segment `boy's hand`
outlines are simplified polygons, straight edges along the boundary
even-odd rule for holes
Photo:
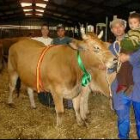
[[[121,53],[119,57],[119,61],[123,63],[127,61],[129,61],[130,57],[128,54]]]

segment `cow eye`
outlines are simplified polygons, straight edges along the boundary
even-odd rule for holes
[[[100,50],[101,49],[97,46],[94,46],[94,51],[98,53]]]

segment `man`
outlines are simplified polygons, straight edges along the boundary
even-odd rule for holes
[[[46,46],[46,47],[52,43],[52,37],[51,39],[48,35],[49,33],[49,29],[47,24],[43,24],[41,27],[41,32],[42,36],[40,37],[35,37],[31,39],[33,39],[41,42],[45,44]],[[39,94],[38,92],[38,98],[40,102],[44,105],[51,106],[49,107],[54,107],[53,99],[52,98],[51,93],[47,92],[48,93],[44,92],[40,92]]]
[[[40,37],[35,37],[31,39],[33,39],[41,42],[45,44],[46,46],[51,44],[52,40],[53,39],[48,36],[49,32],[49,29],[47,24],[43,24],[41,27],[41,32],[42,36]]]
[[[58,37],[53,39],[52,44],[58,45],[63,44],[69,44],[72,40],[72,38],[65,36],[66,32],[64,25],[60,24],[57,26],[57,35]],[[71,100],[67,100],[67,108],[69,109],[73,108],[72,101]]]
[[[58,37],[54,39],[53,40],[52,44],[58,45],[59,44],[69,44],[72,40],[72,38],[65,36],[66,32],[64,25],[60,24],[57,26],[57,35]]]
[[[133,105],[136,123],[136,127],[137,133],[138,138],[140,138],[140,91],[140,50],[139,50],[135,52],[130,52],[132,53],[125,51],[122,47],[121,49],[121,53],[120,53],[118,58],[122,64],[122,65],[112,85],[113,97],[113,102],[114,108],[116,111],[118,118],[118,137],[121,139],[125,139],[129,138],[130,126],[130,110],[131,104]],[[124,37],[125,35],[126,21],[125,21],[121,19],[115,19],[110,23],[110,27],[112,32],[116,38],[116,40],[110,47],[110,49],[114,55],[116,55],[116,51],[118,51],[120,42]]]

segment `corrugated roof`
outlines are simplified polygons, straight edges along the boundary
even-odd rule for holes
[[[133,11],[140,12],[140,1],[138,0],[0,0],[0,19],[1,21],[6,20],[14,20],[26,18],[30,17],[31,18],[35,18],[33,17],[40,18],[48,18],[62,21],[67,22],[75,23],[82,22],[86,22],[91,23],[96,22],[100,22],[104,21],[106,16],[111,17],[112,19],[113,15],[118,15],[118,17],[127,18],[129,14],[129,12]],[[23,7],[22,8],[21,3],[27,3],[31,5]],[[43,8],[37,4],[45,4]]]

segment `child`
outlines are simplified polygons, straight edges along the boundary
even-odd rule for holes
[[[129,52],[133,52],[139,49],[140,47],[140,14],[138,13],[134,13],[130,14],[130,15],[128,19],[129,26],[131,30],[130,29],[124,38],[121,42],[120,44],[122,49],[125,51]]]

